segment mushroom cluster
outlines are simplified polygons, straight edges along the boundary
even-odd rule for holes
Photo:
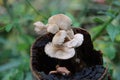
[[[44,49],[46,54],[51,57],[59,59],[67,59],[72,58],[75,54],[75,48],[80,46],[81,45],[82,45],[84,39],[83,35],[79,33],[75,34],[74,33],[72,29],[72,20],[67,16],[63,14],[59,14],[55,15],[51,17],[48,19],[48,23],[46,25],[39,21],[34,23],[35,27],[35,30],[37,34],[42,35],[46,35],[44,34],[50,33],[55,34],[51,42],[49,42],[45,45],[45,49]]]

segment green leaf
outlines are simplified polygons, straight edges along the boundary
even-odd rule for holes
[[[103,51],[105,56],[106,56],[111,60],[113,60],[115,58],[116,54],[116,50],[113,46],[109,46],[105,48],[104,49]]]
[[[6,32],[8,32],[12,29],[13,25],[14,24],[8,24],[5,28]]]
[[[113,4],[117,6],[120,6],[120,1],[114,1]]]
[[[23,51],[27,49],[29,45],[24,44],[26,43],[21,43],[19,44],[18,45],[18,50],[22,50]]]
[[[0,27],[0,32],[2,29],[3,31],[5,27]]]
[[[22,70],[18,70],[17,74],[15,76],[17,77],[11,76],[15,79],[13,80],[24,80],[24,72]]]
[[[80,23],[79,22],[75,22],[73,25],[73,27],[75,27],[79,28],[80,27]]]
[[[119,32],[119,31],[118,27],[113,26],[115,25],[109,24],[111,25],[108,25],[106,29],[108,34],[109,34],[111,40],[114,41],[115,38]]]
[[[80,22],[77,21],[75,17],[71,14],[70,13],[66,13],[66,15],[70,17],[72,19],[73,25],[73,26],[78,27],[80,26]]]
[[[120,42],[120,35],[119,33],[116,37],[116,41],[119,42]]]
[[[120,65],[116,65],[116,67],[114,67],[112,76],[114,79],[115,80],[120,80]]]
[[[0,72],[2,72],[12,68],[16,67],[20,65],[20,61],[18,60],[14,61],[12,61],[0,66]]]
[[[106,12],[106,15],[111,17],[114,18],[115,18],[114,11],[108,11],[110,12]]]
[[[7,40],[1,37],[0,38],[0,43],[5,44]],[[2,47],[3,47],[3,46],[2,45]]]
[[[25,80],[32,80],[32,76],[31,72],[27,72],[29,73],[26,73],[26,77]]]
[[[92,19],[96,22],[101,23],[105,22],[102,20],[103,19],[97,18]]]
[[[92,39],[92,41],[98,31],[101,30],[102,26],[103,25],[98,25],[100,26],[96,26],[92,28],[91,27],[90,34],[93,34],[91,35]]]

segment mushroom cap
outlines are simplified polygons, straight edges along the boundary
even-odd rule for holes
[[[45,47],[45,52],[48,56],[59,59],[63,59],[63,60],[71,58],[75,55],[75,51],[74,48],[70,48],[62,46],[60,47],[53,46],[55,45],[51,43],[48,43]]]
[[[55,24],[47,24],[47,32],[51,32],[50,33],[54,34],[59,31],[59,27]]]
[[[38,21],[33,24],[33,25],[38,27],[45,26],[42,22]]]
[[[60,31],[56,33],[52,40],[52,43],[56,45],[62,45],[64,43],[65,37],[66,39],[67,34],[65,30],[60,30]]]
[[[82,45],[84,38],[83,40],[83,35],[79,33],[75,34],[73,39],[69,41],[68,40],[65,44],[64,42],[64,46],[71,47],[80,47],[78,46]]]
[[[71,28],[72,20],[67,16],[63,14],[58,14],[56,15],[55,15],[49,18],[48,21],[49,24],[56,24],[61,28],[59,29],[67,30]]]
[[[76,47],[77,47],[81,46],[84,40],[84,38],[83,34],[77,33],[79,34],[75,34],[74,37],[74,39],[77,40],[77,44]]]
[[[72,29],[70,29],[66,31],[68,36],[67,36],[69,39],[73,39],[74,37],[74,33]]]
[[[46,34],[47,32],[46,27],[42,22],[38,21],[33,24],[35,27],[34,29],[37,34],[42,35]]]

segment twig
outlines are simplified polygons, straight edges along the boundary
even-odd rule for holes
[[[95,39],[98,38],[105,29],[107,26],[108,25],[119,15],[120,9],[119,11],[115,13],[115,16],[110,18],[107,22],[104,23],[102,27],[93,37],[92,41],[93,41],[97,40]]]

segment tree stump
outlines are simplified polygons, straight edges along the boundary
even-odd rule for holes
[[[33,44],[31,48],[31,66],[31,70],[33,74],[34,78],[34,80],[102,80],[106,79],[107,80],[111,80],[107,78],[107,68],[103,67],[103,64],[102,53],[99,51],[94,50],[90,35],[89,34],[88,32],[82,29],[78,28],[73,28],[74,33],[80,33],[84,35],[84,40],[83,44],[75,49],[76,53],[76,55],[72,58],[66,60],[62,60],[53,58],[50,57],[45,54],[44,49],[45,45],[49,42],[52,41],[54,34],[49,33],[40,37],[39,36]],[[55,70],[55,66],[59,64],[61,66],[65,67],[69,70],[71,71],[71,75],[66,75],[54,74],[50,74],[48,73],[52,70]],[[78,63],[77,64],[76,59],[79,59],[80,61],[80,63]]]

